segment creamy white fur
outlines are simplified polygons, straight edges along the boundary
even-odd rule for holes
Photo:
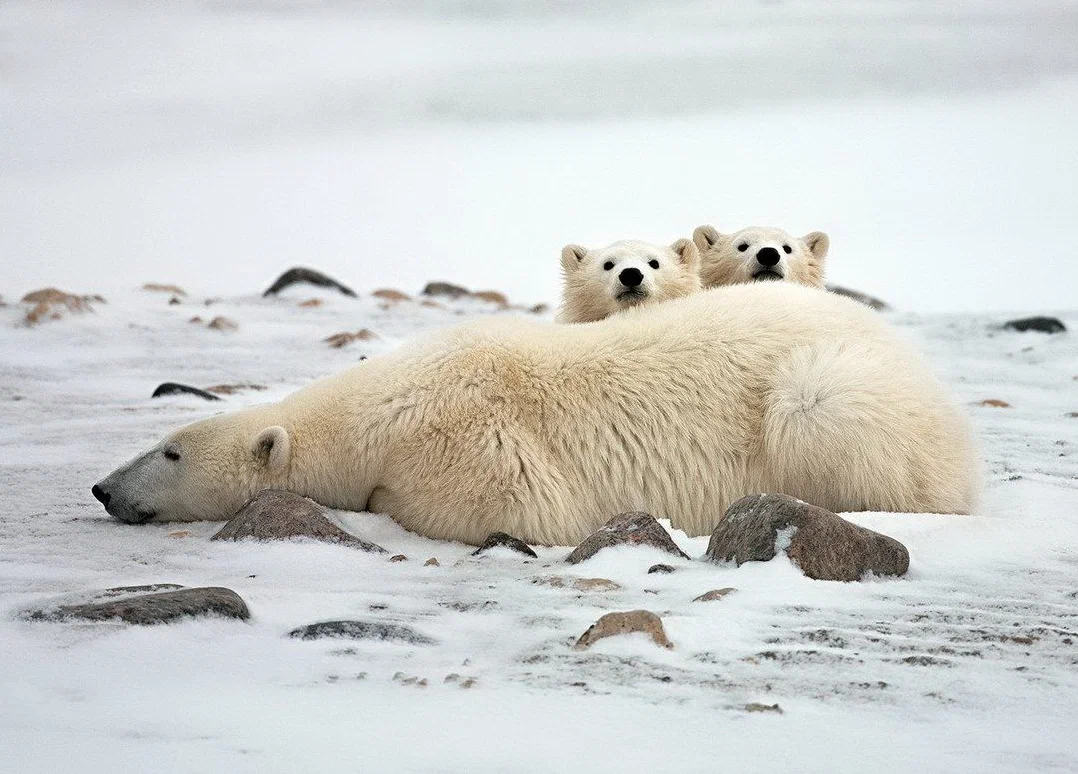
[[[754,281],[756,272],[769,267],[762,266],[755,258],[759,250],[768,247],[775,249],[780,257],[779,265],[770,268],[780,274],[784,280],[814,287],[824,287],[824,268],[829,246],[829,238],[824,232],[814,231],[798,239],[779,228],[765,227],[749,227],[731,234],[723,234],[710,225],[697,227],[692,238],[700,253],[700,273],[703,286],[707,288]],[[742,246],[746,247],[744,251],[737,249]]]
[[[333,507],[386,513],[411,530],[427,536],[476,543],[500,529],[532,543],[572,545],[618,512],[644,509],[692,535],[709,534],[731,501],[750,492],[784,492],[836,511],[866,510],[968,513],[978,497],[978,467],[966,420],[915,352],[876,314],[856,302],[789,283],[755,283],[721,288],[612,316],[601,322],[570,326],[501,317],[462,325],[312,384],[278,403],[211,418],[180,430],[102,483],[123,503],[133,503],[160,519],[227,519],[251,493],[268,486],[287,488]],[[271,448],[252,441],[275,425],[288,433],[288,457],[280,471],[279,431],[270,431]],[[162,458],[164,448],[179,450],[179,464]]]
[[[603,248],[590,249],[575,245],[568,245],[562,250],[563,292],[562,302],[557,320],[563,323],[594,322],[624,310],[677,298],[702,290],[698,249],[692,241],[681,238],[668,247],[637,240],[622,240]],[[643,295],[622,295],[626,288],[618,279],[621,272],[628,268],[637,269],[644,276],[639,288]]]

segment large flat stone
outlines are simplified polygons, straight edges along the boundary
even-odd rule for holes
[[[25,616],[33,620],[57,621],[75,619],[94,621],[118,620],[135,625],[154,625],[194,616],[215,616],[245,620],[250,617],[249,609],[243,599],[232,590],[220,587],[182,588],[169,583],[142,587],[121,587],[100,593],[97,598],[120,597],[101,601],[65,605],[31,611]],[[142,593],[145,589],[169,588],[171,590]]]

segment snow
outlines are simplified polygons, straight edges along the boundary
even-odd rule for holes
[[[17,305],[0,309],[0,759],[23,771],[98,770],[712,771],[730,765],[764,771],[1072,771],[1078,768],[1078,464],[1078,345],[1073,335],[1011,334],[995,326],[1018,313],[1055,314],[1075,330],[1072,206],[1078,187],[1072,116],[1078,112],[1075,2],[895,1],[589,4],[580,10],[538,0],[372,3],[183,0],[166,4],[11,0],[0,7],[0,249],[6,302],[45,284],[108,297],[93,313],[25,328]],[[607,550],[577,567],[560,563],[570,548],[538,548],[539,560],[418,538],[379,514],[333,514],[345,528],[410,558],[405,563],[326,544],[209,543],[217,524],[123,526],[107,518],[88,490],[103,474],[183,422],[270,399],[432,329],[482,314],[518,314],[475,302],[385,307],[367,293],[383,286],[414,292],[435,278],[505,291],[519,305],[557,299],[559,247],[633,237],[672,241],[705,221],[730,230],[755,222],[832,234],[831,278],[893,302],[888,318],[919,345],[971,415],[981,441],[987,487],[976,516],[849,514],[850,520],[900,539],[912,554],[909,576],[847,584],[807,580],[785,556],[738,568],[701,562],[708,538],[672,533],[692,562],[645,548]],[[106,587],[157,582],[229,586],[250,603],[250,623],[204,619],[151,628],[23,621],[18,611]],[[439,644],[290,640],[287,631],[310,622],[351,617],[407,624]],[[659,612],[675,648],[667,652],[641,637],[609,638],[580,653],[571,644],[602,613],[641,608]],[[360,299],[300,287],[268,300],[257,294],[292,264],[312,264],[356,288]],[[148,398],[159,382],[266,384],[211,405],[191,396]],[[610,578],[620,590],[596,593],[532,583],[547,576]],[[191,294],[180,306],[136,288],[148,281],[181,283]],[[322,338],[367,327],[380,338],[332,350]],[[240,324],[231,334],[186,322],[221,314]],[[728,586],[739,590],[716,602],[692,603],[702,592]],[[747,703],[779,704],[783,714],[746,712]],[[443,682],[450,673],[477,679],[474,688]],[[645,573],[657,561],[676,567],[672,575]],[[976,406],[986,398],[1004,399],[1012,408]],[[427,678],[425,689],[393,676]]]

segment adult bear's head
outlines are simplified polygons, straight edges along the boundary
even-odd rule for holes
[[[282,426],[260,424],[255,413],[242,411],[215,417],[192,424],[171,434],[153,448],[129,461],[92,487],[92,492],[110,515],[123,522],[220,520],[230,518],[254,492],[285,479],[291,462],[291,438]]]

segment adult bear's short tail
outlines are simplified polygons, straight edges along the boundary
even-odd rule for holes
[[[974,508],[979,487],[979,470],[967,422],[925,365],[912,353],[861,341],[840,340],[796,348],[776,369],[764,413],[764,470],[776,478],[775,489],[835,511],[876,511],[968,513]]]

